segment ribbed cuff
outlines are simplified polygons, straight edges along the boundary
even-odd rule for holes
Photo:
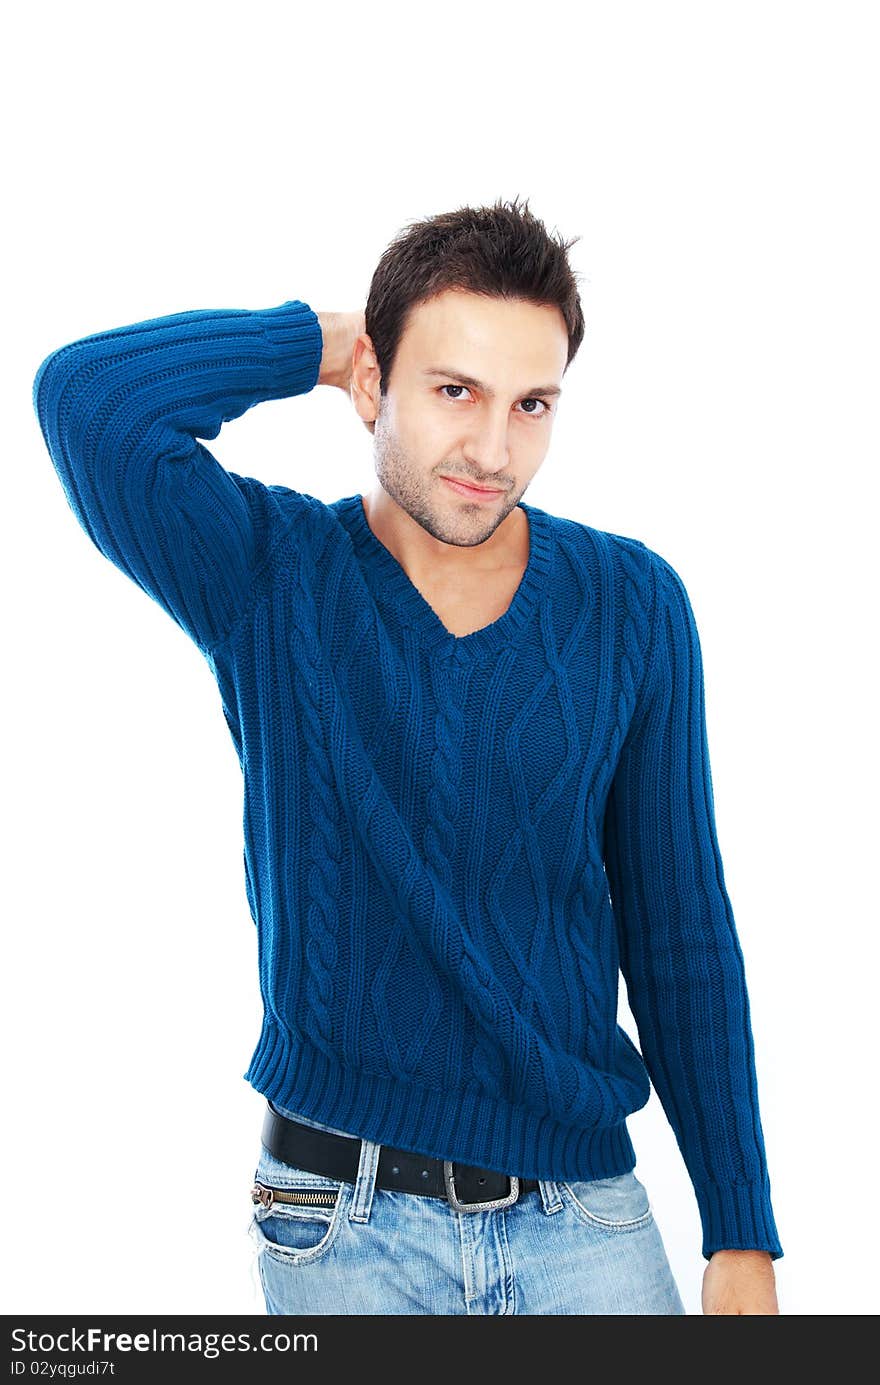
[[[255,313],[272,348],[274,374],[283,396],[306,393],[317,385],[323,352],[323,337],[317,314],[302,300],[289,300],[281,305]]]
[[[751,1249],[768,1251],[773,1259],[781,1258],[784,1253],[780,1244],[771,1204],[769,1179],[765,1178],[762,1182],[694,1185],[703,1231],[702,1255],[708,1260],[717,1249]]]

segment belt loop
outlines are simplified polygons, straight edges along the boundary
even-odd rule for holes
[[[548,1214],[561,1210],[564,1205],[556,1181],[548,1179],[538,1179],[539,1189],[544,1212]]]
[[[348,1216],[351,1221],[365,1223],[370,1219],[378,1162],[382,1145],[362,1138],[356,1182]]]

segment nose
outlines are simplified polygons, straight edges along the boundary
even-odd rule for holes
[[[510,424],[509,415],[506,409],[487,411],[481,419],[475,420],[467,436],[463,450],[466,460],[489,477],[506,468],[509,462],[509,450],[508,431]]]

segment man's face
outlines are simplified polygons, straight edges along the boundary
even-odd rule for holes
[[[383,488],[416,522],[437,539],[453,545],[472,546],[485,541],[516,505],[546,456],[568,351],[568,334],[559,309],[450,289],[413,309],[399,343],[386,395],[380,398],[374,429],[376,473]],[[483,490],[463,489],[469,482]]]

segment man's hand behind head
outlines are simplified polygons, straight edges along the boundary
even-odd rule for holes
[[[351,312],[330,312],[317,314],[323,337],[323,348],[318,383],[337,387],[350,394],[353,348],[357,337],[365,332],[365,314],[363,310]]]

